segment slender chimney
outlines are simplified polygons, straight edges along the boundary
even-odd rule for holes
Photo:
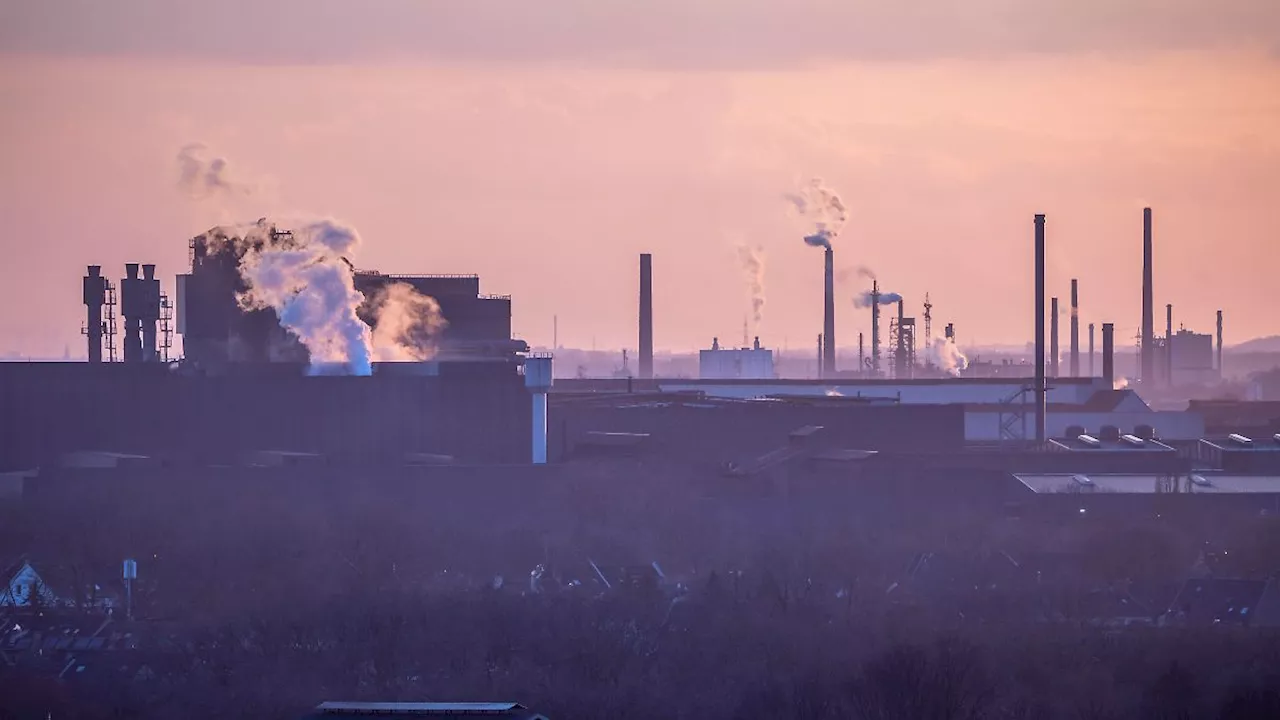
[[[106,294],[106,278],[101,275],[101,266],[91,265],[87,267],[87,273],[83,280],[83,302],[87,309],[85,333],[87,337],[88,351],[88,363],[102,363],[102,339],[104,327],[102,316],[102,308],[105,302]]]
[[[1079,339],[1078,284],[1078,279],[1071,279],[1070,351],[1069,369],[1071,377],[1080,377]]]
[[[1170,387],[1174,386],[1173,373],[1173,308],[1172,304],[1167,304],[1166,309],[1166,333],[1164,347],[1164,372],[1166,385]]]
[[[816,377],[820,380],[823,376],[824,341],[823,335],[818,333],[817,340],[817,349],[816,364],[817,372]]]
[[[871,347],[872,375],[879,378],[880,372],[880,350],[881,348],[879,326],[879,300],[880,294],[878,288],[878,280],[873,279],[872,298],[871,308],[872,314],[872,332]]]
[[[865,370],[864,337],[864,333],[860,332],[858,336],[859,340],[858,369],[858,373],[860,376],[865,374]]]
[[[652,256],[648,253],[642,253],[640,257],[639,324],[639,377],[643,379],[649,379],[653,377],[653,314],[652,291]]]
[[[126,276],[121,283],[121,311],[125,319],[124,362],[129,363],[143,361],[141,332],[142,328],[142,307],[144,303],[141,293],[141,281],[139,277],[139,263],[126,263]]]
[[[904,333],[905,305],[904,299],[899,299],[898,303],[897,324],[897,333],[895,349],[895,355],[894,372],[895,378],[905,378],[907,374],[906,339]]]
[[[1141,378],[1144,383],[1154,383],[1154,317],[1153,294],[1153,259],[1152,212],[1151,208],[1143,208],[1143,277],[1142,300],[1142,319],[1140,357],[1141,363]]]
[[[1114,367],[1114,324],[1110,323],[1102,323],[1102,369],[1103,379],[1107,387],[1114,388],[1115,384]]]
[[[1217,367],[1220,378],[1224,377],[1223,372],[1223,310],[1218,310],[1216,316],[1216,343]]]
[[[1050,369],[1049,376],[1055,378],[1059,377],[1059,334],[1058,311],[1058,298],[1054,296],[1051,300],[1050,321],[1051,321],[1050,340],[1050,360],[1049,358]]]
[[[836,371],[835,311],[834,286],[834,269],[833,250],[829,246],[825,249],[824,258],[825,262],[824,273],[824,323],[823,327],[824,351],[822,367],[824,376],[834,376]]]
[[[1036,441],[1042,445],[1046,439],[1046,410],[1045,351],[1045,214],[1036,214],[1034,218],[1035,236],[1035,356],[1036,432]]]
[[[141,359],[145,362],[151,362],[158,361],[159,357],[157,350],[157,325],[160,313],[160,290],[159,281],[155,276],[155,264],[144,264],[142,267],[143,277],[139,284],[141,323]]]
[[[1097,377],[1095,370],[1095,326],[1093,322],[1088,325],[1088,366],[1089,378]]]

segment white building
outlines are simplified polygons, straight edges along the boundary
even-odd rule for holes
[[[771,380],[775,378],[773,350],[761,348],[758,336],[752,348],[721,348],[717,338],[713,339],[713,347],[709,350],[701,350],[699,354],[699,377],[704,380],[748,379]]]

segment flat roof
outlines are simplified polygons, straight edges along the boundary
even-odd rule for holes
[[[1204,438],[1200,441],[1227,452],[1280,452],[1280,432],[1273,435],[1259,436],[1241,436],[1253,441],[1248,444],[1242,444],[1229,437],[1220,437]]]
[[[1130,494],[1156,494],[1161,481],[1168,476],[1152,474],[1095,474],[1089,473],[1067,474],[1034,474],[1018,473],[1013,476],[1036,494],[1082,494],[1105,493]],[[1190,481],[1190,494],[1242,494],[1247,493],[1280,494],[1280,476],[1232,475],[1201,473],[1190,477],[1202,479]],[[1086,478],[1092,485],[1086,485],[1076,478]],[[1186,487],[1185,478],[1181,484]]]
[[[1097,453],[1108,452],[1140,453],[1147,452],[1175,452],[1174,448],[1155,440],[1144,438],[1141,445],[1135,445],[1122,440],[1107,441],[1090,435],[1097,441],[1098,445],[1091,445],[1077,438],[1051,438],[1048,442],[1064,450],[1075,452]]]

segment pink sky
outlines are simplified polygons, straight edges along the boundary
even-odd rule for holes
[[[126,261],[158,263],[167,288],[187,264],[185,240],[221,219],[272,214],[331,215],[358,228],[365,242],[356,264],[389,272],[479,272],[484,291],[515,295],[514,331],[534,344],[550,343],[553,313],[564,345],[635,346],[637,252],[654,252],[657,346],[684,350],[739,336],[749,305],[734,243],[761,244],[768,255],[763,340],[773,346],[811,347],[821,324],[821,253],[805,246],[779,197],[806,176],[823,176],[851,206],[851,220],[836,245],[838,266],[868,265],[917,312],[925,291],[932,293],[936,326],[954,321],[963,343],[1022,343],[1030,336],[1031,217],[1048,214],[1050,291],[1067,301],[1070,277],[1080,277],[1083,322],[1116,322],[1123,336],[1136,329],[1140,310],[1141,206],[1156,208],[1156,302],[1175,304],[1175,322],[1209,332],[1216,308],[1227,312],[1228,342],[1280,332],[1271,298],[1280,257],[1274,214],[1280,195],[1280,6],[1274,2],[979,0],[927,15],[823,0],[656,0],[628,10],[584,0],[446,2],[278,0],[262,10],[239,0],[192,9],[159,0],[57,1],[0,9],[0,236],[9,278],[0,287],[0,350],[42,355],[82,352],[80,278],[89,262],[120,278]],[[258,196],[232,208],[193,203],[175,189],[178,149],[197,140],[229,159],[239,176],[266,186]],[[852,283],[839,290],[838,338],[851,345],[870,322],[850,301],[861,288]]]

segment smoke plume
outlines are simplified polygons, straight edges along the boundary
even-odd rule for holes
[[[354,288],[354,271],[347,261],[361,241],[355,230],[331,220],[319,220],[294,224],[292,235],[276,235],[275,223],[265,220],[237,232],[244,249],[239,269],[248,289],[238,298],[244,308],[270,308],[275,311],[282,326],[294,333],[308,350],[313,374],[344,374],[369,375],[372,371],[371,335],[369,328],[356,314],[365,297]]]
[[[393,283],[382,288],[369,299],[374,319],[372,338],[373,351],[378,360],[384,362],[413,362],[428,360],[434,355],[439,334],[447,327],[447,322],[441,313],[439,305],[434,298],[421,294],[407,283]]]
[[[872,291],[866,291],[854,298],[855,307],[862,308],[870,307],[874,300]],[[888,292],[881,292],[879,295],[879,304],[884,305],[896,303],[902,300],[902,296],[896,293]]]
[[[930,349],[930,360],[941,370],[953,376],[958,375],[967,368],[968,362],[967,357],[960,351],[952,338],[935,338]]]
[[[810,246],[830,248],[832,240],[839,235],[848,218],[848,210],[835,191],[825,186],[821,178],[815,178],[798,191],[784,196],[790,205],[793,213],[804,221],[808,227],[804,242]]]
[[[212,198],[240,196],[252,196],[257,190],[256,184],[236,178],[225,158],[213,156],[208,147],[200,143],[191,143],[181,149],[177,157],[179,172],[178,187],[192,199],[200,200]]]
[[[1130,383],[1129,378],[1119,377],[1113,380],[1113,390],[1121,390],[1129,388]]]
[[[752,247],[745,245],[739,245],[737,249],[740,262],[749,293],[752,311],[752,326],[753,334],[757,332],[762,320],[766,302],[764,282],[765,266],[765,254],[763,246]]]

